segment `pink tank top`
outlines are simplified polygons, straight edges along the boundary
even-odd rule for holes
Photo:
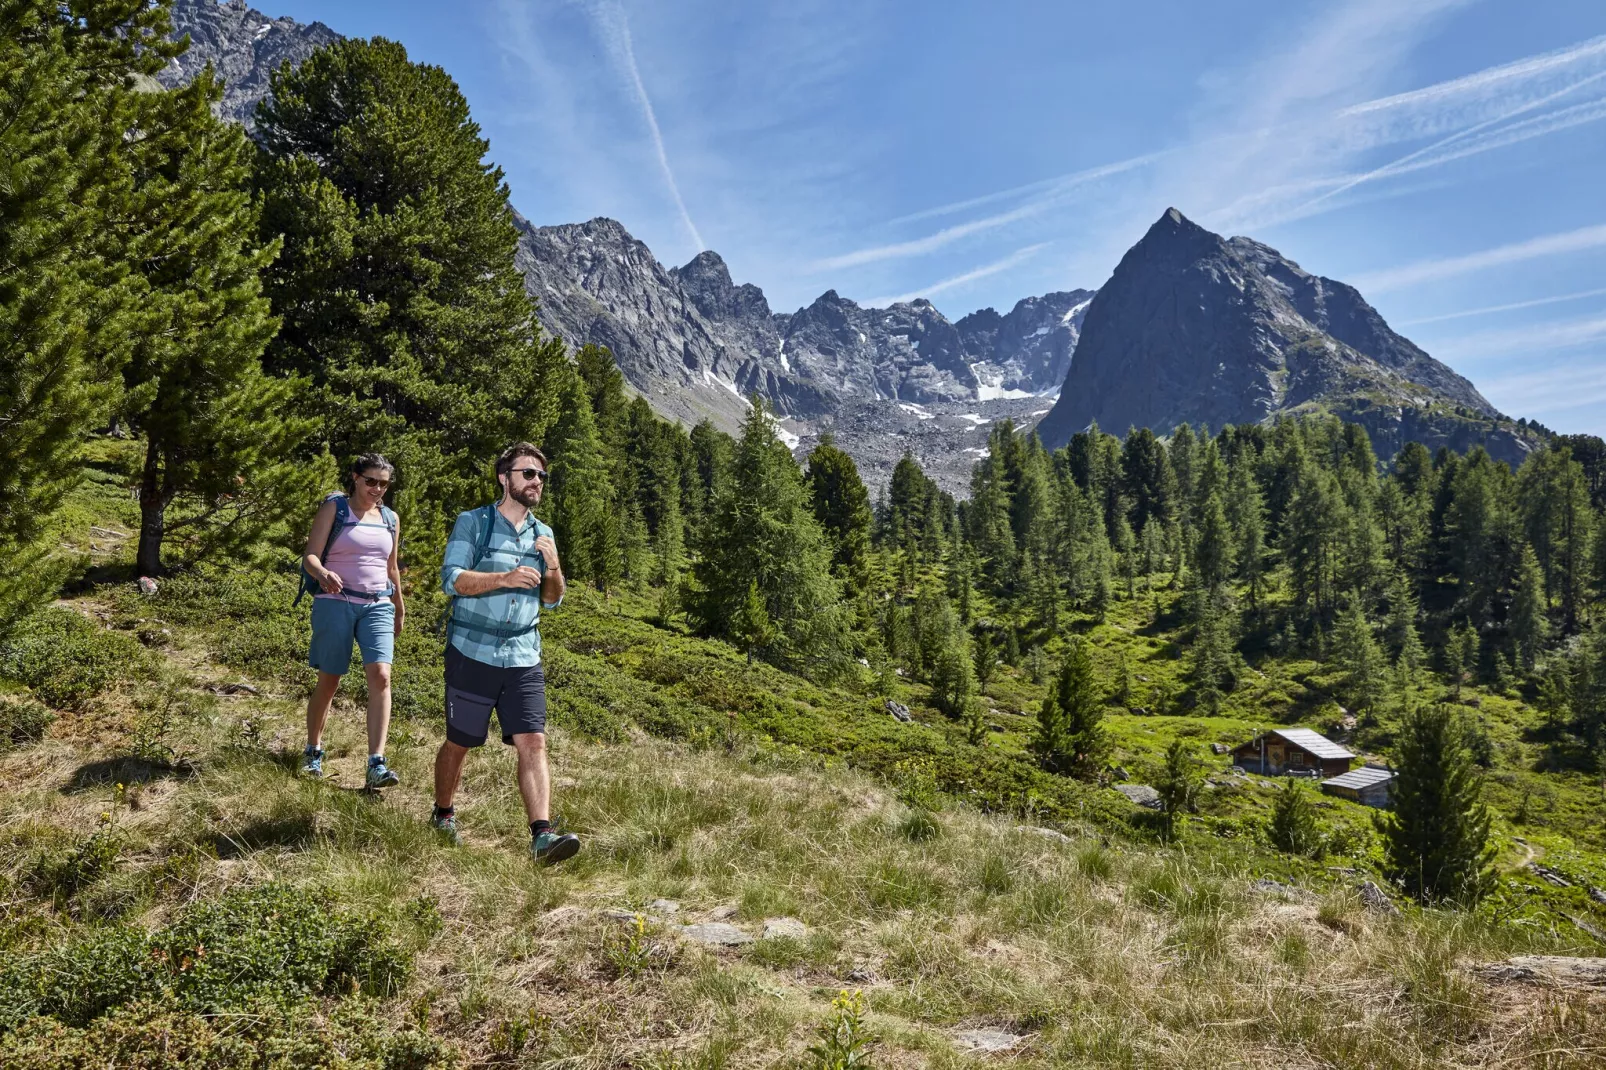
[[[343,590],[370,594],[385,591],[389,586],[388,562],[393,548],[393,537],[384,522],[365,522],[345,528],[330,547],[322,563],[342,580]],[[332,598],[341,596],[321,593],[315,597]]]

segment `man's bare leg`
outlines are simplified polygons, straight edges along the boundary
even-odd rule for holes
[[[550,820],[550,779],[546,747],[546,737],[544,733],[521,733],[513,736],[513,743],[517,754],[519,790],[523,799],[528,822]]]
[[[437,754],[434,769],[434,781],[435,803],[438,808],[445,809],[451,808],[460,782],[462,770],[469,749],[466,748],[448,740],[443,742]]]

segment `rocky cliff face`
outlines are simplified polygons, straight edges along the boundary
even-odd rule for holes
[[[213,0],[173,0],[172,17],[176,36],[188,33],[191,43],[188,51],[171,62],[158,77],[158,81],[169,87],[186,84],[210,62],[225,83],[225,93],[217,111],[223,117],[251,127],[256,105],[269,92],[269,75],[287,61],[296,66],[316,49],[340,39],[339,35],[319,21],[306,26],[286,17],[270,19],[239,0],[218,3]]]
[[[1267,246],[1245,238],[1225,239],[1201,228],[1171,208],[1127,254],[1092,302],[1060,399],[1038,428],[1048,446],[1058,446],[1093,422],[1114,433],[1145,425],[1163,433],[1183,422],[1217,428],[1229,422],[1256,422],[1304,412],[1328,411],[1366,424],[1382,457],[1414,437],[1433,448],[1444,443],[1462,448],[1481,442],[1497,457],[1517,464],[1532,445],[1525,434],[1496,412],[1469,382],[1393,331],[1353,287],[1308,273]]]
[[[774,313],[758,286],[735,283],[719,254],[707,250],[682,267],[666,269],[616,221],[598,218],[584,224],[535,227],[522,220],[517,261],[545,326],[572,345],[597,344],[610,348],[628,382],[662,413],[689,423],[707,416],[725,430],[735,430],[747,411],[747,398],[756,392],[783,417],[782,429],[801,449],[829,430],[872,477],[886,477],[905,447],[913,450],[947,488],[962,492],[991,422],[1006,416],[1029,423],[1047,411],[1047,398],[1065,375],[1092,292],[1075,291],[1022,300],[1007,315],[986,309],[953,323],[925,299],[881,308],[863,307],[831,290],[793,314]]]

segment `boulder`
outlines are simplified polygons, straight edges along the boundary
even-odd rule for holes
[[[912,716],[907,705],[888,698],[884,707],[886,712],[899,722],[908,723],[913,720]]]
[[[1606,987],[1606,958],[1533,955],[1524,955],[1484,966],[1480,972],[1493,981],[1539,983],[1563,986]]]
[[[800,940],[806,938],[808,934],[807,926],[798,919],[790,917],[766,918],[762,931],[762,939],[767,939],[787,938]]]
[[[1388,915],[1396,915],[1400,913],[1399,909],[1383,890],[1374,881],[1366,880],[1359,886],[1359,896],[1366,911]]]
[[[1015,825],[1016,831],[1029,833],[1052,841],[1067,843],[1075,842],[1071,837],[1057,830],[1045,827],[1025,825]]]
[[[1127,797],[1130,801],[1139,806],[1149,809],[1158,810],[1161,804],[1158,791],[1151,786],[1138,784],[1123,784],[1115,786],[1115,790]]]
[[[681,929],[681,935],[685,938],[704,945],[726,947],[737,946],[753,942],[754,937],[733,925],[726,922],[705,922],[686,926]]]
[[[1026,1037],[994,1029],[985,1028],[960,1031],[954,1035],[955,1044],[962,1050],[986,1053],[995,1053],[1012,1049],[1022,1042]]]

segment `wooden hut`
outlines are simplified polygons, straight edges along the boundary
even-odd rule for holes
[[[1322,782],[1321,791],[1372,807],[1387,808],[1391,804],[1392,786],[1395,775],[1393,771],[1375,766],[1363,766]]]
[[[1332,777],[1348,772],[1356,755],[1311,729],[1301,728],[1281,728],[1269,730],[1232,750],[1234,764],[1265,775],[1287,775]]]

